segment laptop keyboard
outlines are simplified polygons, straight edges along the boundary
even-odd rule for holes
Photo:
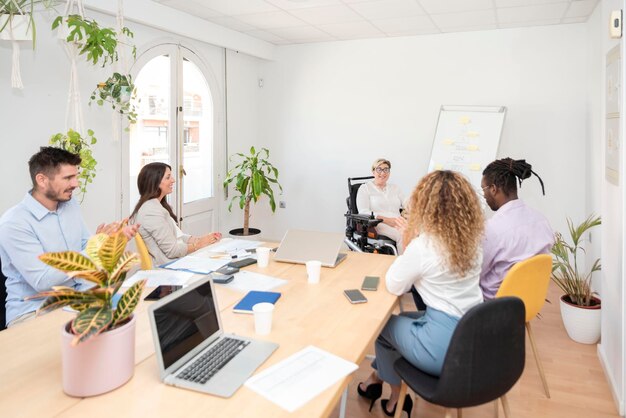
[[[205,383],[210,379],[230,361],[246,347],[251,342],[230,338],[224,338],[181,372],[177,377],[181,379],[201,384]]]

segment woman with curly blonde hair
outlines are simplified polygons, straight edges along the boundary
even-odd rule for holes
[[[461,316],[483,300],[479,284],[482,256],[481,242],[484,226],[484,220],[478,196],[466,178],[459,173],[451,171],[435,171],[425,176],[415,188],[409,202],[410,211],[408,225],[404,233],[405,252],[395,260],[386,275],[387,291],[400,297],[414,285],[422,297],[427,307],[425,311],[420,311],[417,317],[392,316],[376,341],[376,359],[372,365],[376,369],[365,382],[358,385],[358,393],[371,400],[371,406],[382,393],[382,381],[389,383],[392,389],[390,399],[380,402],[386,415],[393,416],[400,391],[400,379],[393,367],[395,360],[402,357],[425,372],[438,376],[453,332]],[[410,415],[412,402],[408,394],[403,409]]]

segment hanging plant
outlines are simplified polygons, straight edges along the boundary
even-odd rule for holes
[[[103,67],[118,60],[117,44],[124,44],[118,41],[115,29],[100,26],[97,21],[74,14],[67,16],[59,16],[53,21],[52,30],[65,26],[67,31],[66,41],[77,44],[79,49],[79,55],[86,55],[86,59],[94,65],[101,63],[102,68]],[[133,38],[135,34],[126,27],[123,27],[121,32],[129,38]],[[136,57],[136,45],[129,45],[132,49],[133,58]]]
[[[36,29],[33,14],[36,6],[41,5],[45,10],[54,8],[58,2],[57,0],[0,0],[0,39],[5,40],[32,40],[32,47],[35,48],[36,40]]]
[[[130,124],[136,123],[137,119],[137,113],[135,105],[136,89],[131,76],[122,74],[116,72],[104,82],[98,84],[97,88],[91,93],[89,105],[95,101],[99,106],[103,106],[105,102],[109,103],[114,111],[126,116]],[[126,131],[130,130],[127,126]]]
[[[91,148],[97,141],[92,130],[87,130],[87,136],[83,137],[80,133],[70,129],[66,134],[58,133],[52,136],[49,141],[50,145],[64,149],[72,153],[80,155],[81,160],[79,177],[79,189],[81,193],[81,203],[86,193],[87,185],[92,182],[96,175],[95,167],[97,163],[92,154]]]

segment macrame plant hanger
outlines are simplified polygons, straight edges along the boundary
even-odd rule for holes
[[[79,54],[80,46],[73,42],[67,42],[64,38],[63,43],[64,50],[70,61],[70,79],[68,97],[66,111],[65,129],[67,132],[70,128],[83,135],[84,123],[81,105],[79,83],[77,65],[77,58]],[[67,0],[64,16],[66,18],[71,14],[77,14],[84,18],[84,8],[81,0]],[[64,19],[64,24],[66,23],[66,19]],[[63,30],[61,27],[59,30]]]
[[[119,59],[113,63],[114,72],[117,72],[121,74],[128,74],[128,67],[126,50],[125,46],[127,38],[123,30],[124,25],[123,12],[123,0],[118,0],[118,7],[116,19],[116,25],[118,44],[118,49]],[[112,115],[113,139],[114,143],[120,141],[121,137],[121,133],[122,115],[118,112],[114,112]]]
[[[9,32],[10,39],[12,44],[12,63],[11,84],[12,88],[23,89],[23,85],[21,77],[20,58],[20,50],[18,42],[15,38],[13,31],[13,26],[10,21],[7,25]],[[25,15],[16,0],[9,0],[16,8],[18,10],[20,15],[25,16]]]

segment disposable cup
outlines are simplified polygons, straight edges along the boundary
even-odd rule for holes
[[[272,313],[274,309],[274,304],[266,302],[262,302],[254,305],[252,309],[254,317],[255,325],[255,330],[257,334],[262,335],[266,335],[271,332],[272,322]]]
[[[263,268],[267,267],[269,263],[269,260],[270,248],[264,247],[257,247],[256,251],[257,257],[257,263],[258,267]]]
[[[308,278],[308,284],[315,284],[319,283],[320,279],[321,269],[321,262],[316,260],[311,260],[306,262],[306,266]]]

